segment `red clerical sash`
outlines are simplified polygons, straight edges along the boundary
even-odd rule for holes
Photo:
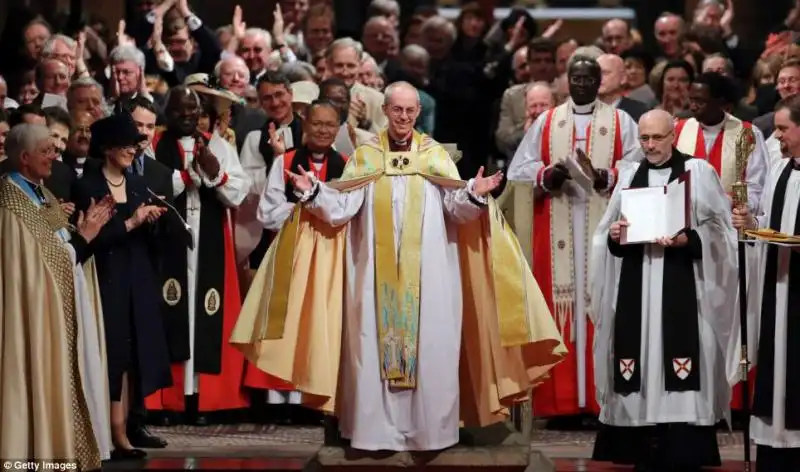
[[[709,151],[703,133],[702,128],[697,120],[693,118],[680,121],[676,127],[676,148],[683,153],[707,160],[717,172],[726,191],[730,193],[732,184],[742,176],[736,176],[736,141],[743,127],[751,128],[751,123],[742,121],[730,115],[726,115],[723,125]]]

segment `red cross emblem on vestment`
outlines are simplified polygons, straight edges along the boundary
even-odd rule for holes
[[[619,362],[620,371],[623,377],[626,381],[630,379],[633,375],[635,368],[635,359],[621,359]]]
[[[691,358],[673,358],[673,367],[675,372],[678,377],[682,380],[686,379],[691,373],[692,363]]]

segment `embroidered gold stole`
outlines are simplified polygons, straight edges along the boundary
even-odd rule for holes
[[[454,187],[462,185],[454,164],[443,149],[427,136],[416,134],[412,137],[411,149],[407,152],[389,152],[388,134],[383,133],[356,154],[355,164],[346,166],[341,181],[358,180],[381,169],[381,174],[375,181],[373,213],[374,223],[376,318],[382,379],[399,388],[415,388],[416,375],[420,304],[420,282],[423,210],[425,205],[425,177],[436,179],[445,186]],[[399,248],[395,246],[392,200],[392,178],[403,175],[407,180]]]
[[[743,121],[727,114],[721,130],[722,136],[722,144],[720,156],[712,155],[714,150],[704,150],[706,158],[715,169],[720,177],[721,182],[726,192],[730,192],[733,184],[740,178],[736,174],[736,141],[744,125]],[[702,129],[698,121],[693,117],[684,122],[677,140],[676,148],[681,152],[688,155],[698,157],[696,151],[700,134]]]
[[[563,330],[567,315],[571,313],[576,292],[574,250],[573,205],[571,197],[563,193],[552,195],[550,210],[550,240],[553,307],[559,326]],[[609,169],[613,167],[614,153],[617,127],[617,117],[614,107],[602,103],[598,101],[593,111],[587,141],[586,153],[595,168]],[[571,105],[567,103],[556,108],[553,114],[550,128],[549,151],[549,166],[563,161],[573,154],[575,147],[575,124]],[[608,200],[607,196],[592,192],[588,197],[584,234],[585,260],[579,262],[579,268],[588,274],[588,261],[591,257],[590,251],[592,233],[604,215]],[[587,286],[585,292],[588,297],[588,278],[586,277]]]

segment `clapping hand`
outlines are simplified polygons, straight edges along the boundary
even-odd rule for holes
[[[79,212],[77,224],[77,231],[84,239],[87,243],[96,238],[100,231],[111,218],[114,213],[114,207],[115,203],[112,197],[109,195],[96,204],[95,199],[90,199],[90,205],[86,212]]]
[[[151,223],[155,222],[159,217],[165,213],[168,209],[155,205],[149,205],[141,204],[137,209],[131,219],[132,227],[137,228],[146,222]]]
[[[500,170],[494,174],[488,177],[483,177],[484,167],[480,167],[473,181],[473,191],[477,196],[484,197],[494,190],[499,187],[502,182],[503,174]]]
[[[560,189],[566,180],[571,180],[572,178],[568,169],[564,164],[559,162],[551,167],[550,169],[545,170],[542,180],[545,188],[548,190],[556,191]]]
[[[197,145],[197,154],[194,163],[200,167],[200,168],[210,180],[215,180],[220,171],[220,164],[216,157],[207,146],[204,137],[198,133],[195,137]]]
[[[75,210],[75,204],[70,202],[66,202],[62,200],[59,201],[62,211],[69,217],[70,217],[74,214]]]
[[[351,98],[350,109],[350,113],[356,120],[360,128],[361,124],[365,122],[367,118],[367,111],[366,104],[363,99],[360,95],[355,95]]]
[[[303,193],[310,191],[313,187],[314,184],[313,175],[305,170],[302,166],[298,166],[300,174],[296,174],[288,170],[285,171],[287,176],[296,190]]]

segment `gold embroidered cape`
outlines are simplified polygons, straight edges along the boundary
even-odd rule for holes
[[[6,177],[0,180],[0,303],[0,436],[0,458],[71,461],[77,462],[79,470],[100,469],[100,457],[80,379],[78,349],[78,323],[76,319],[72,260],[62,241],[56,236],[51,206],[37,207],[28,196]],[[57,202],[53,195],[45,191],[48,202]]]
[[[463,299],[463,322],[461,374],[461,416],[465,423],[485,425],[501,419],[511,404],[525,398],[527,391],[566,355],[566,348],[516,239],[491,198],[486,212],[477,220],[458,226],[459,253]],[[298,207],[279,233],[258,270],[230,341],[261,369],[296,386],[304,395],[305,404],[331,413],[336,409],[344,298],[346,227],[331,228]],[[401,356],[415,349],[416,327],[407,321],[419,315],[414,294],[418,295],[418,277],[413,277],[420,251],[406,250],[419,242],[416,233],[419,216],[413,214],[418,205],[410,195],[423,179],[448,189],[465,186],[444,148],[427,136],[415,133],[411,153],[389,153],[386,132],[356,150],[339,181],[327,184],[344,192],[375,184],[376,293],[383,283],[400,298],[376,296],[379,316],[388,314],[389,339],[405,348],[395,351]],[[409,175],[402,240],[403,260],[384,260],[389,269],[381,268],[382,233],[388,233],[393,248],[393,230],[379,230],[392,227],[391,208],[380,201],[389,175]],[[414,372],[391,372],[385,361],[382,376],[402,387],[414,388]],[[386,359],[393,359],[390,348]]]

